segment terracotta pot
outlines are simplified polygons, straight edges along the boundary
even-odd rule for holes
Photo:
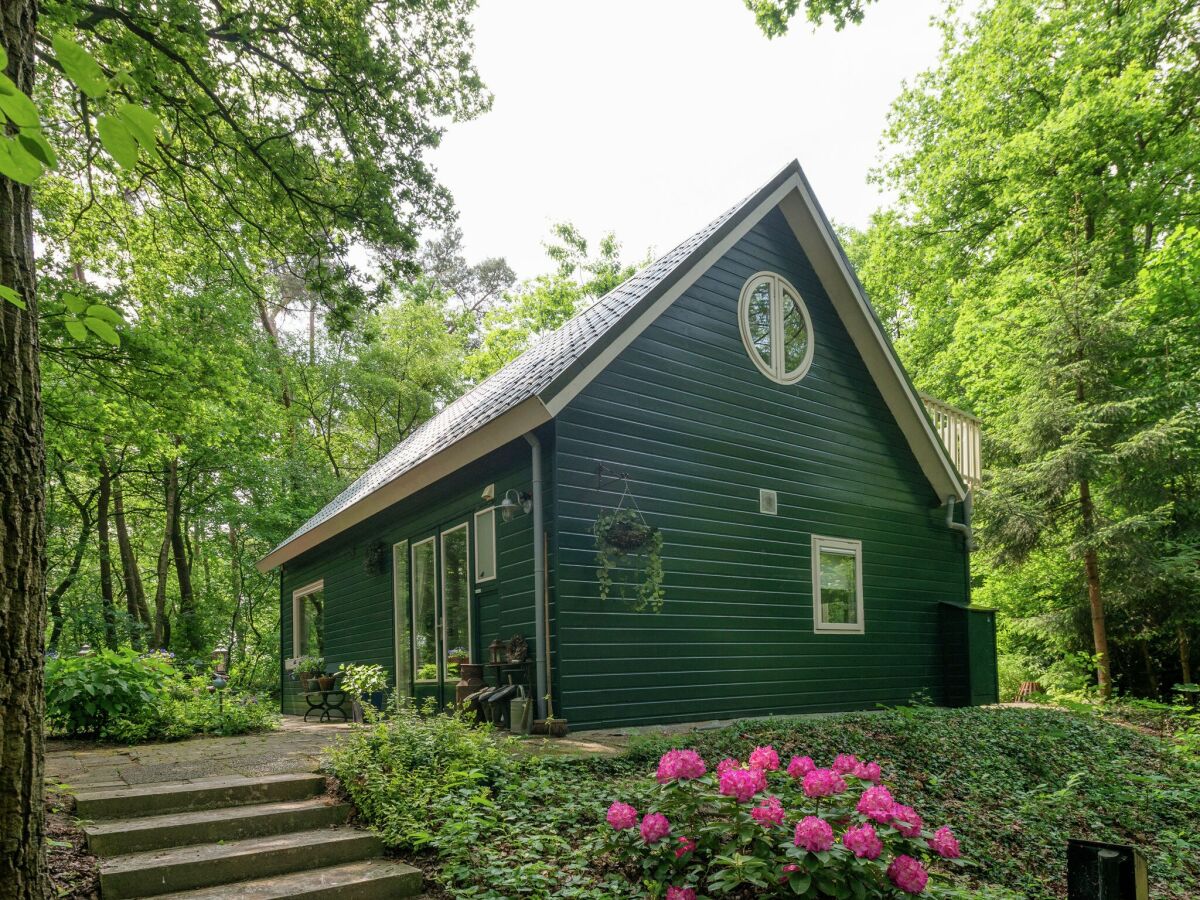
[[[455,696],[457,705],[462,706],[468,697],[485,686],[483,675],[484,668],[483,664],[463,663],[460,666],[460,679],[456,685]]]
[[[321,691],[329,691],[333,689],[335,679],[331,676],[320,676],[316,679]]]

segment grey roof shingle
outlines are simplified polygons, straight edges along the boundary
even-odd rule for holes
[[[710,239],[748,201],[749,196],[552,332],[535,340],[521,355],[444,408],[384,456],[278,546],[278,550],[410,470],[530,398],[540,395],[588,349],[631,311]]]

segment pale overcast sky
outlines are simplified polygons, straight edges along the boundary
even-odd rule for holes
[[[837,221],[861,226],[883,198],[865,177],[876,160],[888,108],[905,81],[935,63],[941,36],[929,21],[943,6],[942,0],[885,0],[868,8],[865,24],[838,32],[828,25],[815,32],[799,21],[786,38],[767,41],[739,0],[481,0],[475,16],[478,69],[495,96],[494,108],[474,122],[454,124],[431,159],[455,198],[469,258],[503,255],[523,279],[549,268],[541,246],[553,221],[571,220],[593,241],[607,229],[616,232],[628,260],[639,260],[648,248],[664,252],[766,180],[790,159],[798,157],[828,214]]]

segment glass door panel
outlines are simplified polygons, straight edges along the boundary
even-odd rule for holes
[[[414,679],[417,684],[435,684],[439,682],[439,656],[437,611],[436,540],[432,537],[412,545],[412,591],[413,667]]]
[[[395,686],[400,695],[412,696],[413,671],[412,612],[409,571],[409,541],[402,541],[393,545],[394,620],[395,624]]]
[[[443,669],[443,678],[446,682],[457,681],[460,676],[459,665],[470,660],[471,651],[470,628],[470,608],[471,604],[469,576],[468,528],[465,522],[442,532],[441,538],[442,562],[442,632],[444,652]]]

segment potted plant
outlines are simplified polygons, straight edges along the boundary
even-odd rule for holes
[[[300,678],[303,690],[310,691],[321,690],[316,680],[325,673],[325,659],[319,656],[303,655],[295,659],[294,669]]]
[[[593,527],[597,550],[597,575],[601,600],[607,600],[614,591],[613,571],[617,568],[628,568],[634,572],[633,581],[636,587],[631,594],[632,584],[624,579],[616,586],[616,593],[623,599],[633,600],[635,611],[649,610],[655,612],[660,612],[664,598],[662,587],[663,574],[662,561],[663,537],[658,528],[649,525],[636,509],[618,509],[599,515]]]
[[[370,695],[386,690],[387,684],[386,672],[382,666],[375,664],[344,664],[339,665],[342,687],[351,697],[354,722],[363,722],[365,718],[364,711]]]

